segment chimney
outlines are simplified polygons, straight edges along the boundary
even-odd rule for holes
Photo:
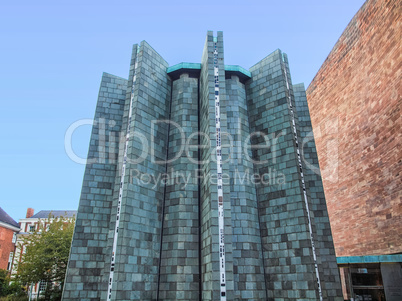
[[[29,208],[27,209],[26,218],[31,218],[34,214],[34,209],[33,208]]]

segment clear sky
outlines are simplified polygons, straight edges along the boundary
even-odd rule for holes
[[[277,48],[288,54],[293,84],[303,82],[307,87],[349,22],[364,2],[360,0],[325,1],[321,0],[253,1],[172,1],[102,1],[75,1],[30,1],[2,1],[0,9],[0,206],[16,221],[25,217],[27,207],[35,208],[35,212],[42,210],[77,209],[85,166],[74,162],[66,155],[64,147],[65,132],[70,125],[79,119],[93,118],[102,71],[126,78],[128,74],[130,55],[132,44],[145,40],[172,65],[182,62],[200,62],[207,30],[224,31],[225,64],[239,65],[247,69]],[[89,141],[90,125],[78,128],[73,137],[73,150],[82,157],[86,157]]]

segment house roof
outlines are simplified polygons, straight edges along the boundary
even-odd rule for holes
[[[2,222],[12,226],[15,227],[19,228],[20,227],[18,223],[14,220],[0,207],[0,222]]]
[[[77,215],[77,210],[42,210],[40,211],[31,217],[32,218],[48,218],[50,213],[52,216],[53,217],[59,217],[63,216],[69,218],[70,218]]]

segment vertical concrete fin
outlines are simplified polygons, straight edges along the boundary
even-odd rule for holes
[[[165,162],[168,132],[167,133],[171,83],[166,71],[168,64],[150,45],[143,40],[140,47],[136,61],[138,70],[137,76],[132,91],[132,112],[129,127],[130,136],[127,147],[127,160],[126,164],[127,172],[124,177],[124,184],[126,188],[122,193],[120,220],[118,234],[114,282],[111,299],[116,300],[138,300],[155,299],[157,295],[158,275],[160,252],[162,209],[164,186],[160,179],[165,172],[166,166]]]
[[[224,58],[223,49],[223,34],[219,31],[215,39],[212,32],[208,32],[201,63],[200,86],[200,130],[203,134],[201,145],[206,146],[201,152],[203,180],[201,186],[201,235],[202,243],[201,247],[202,261],[203,293],[203,300],[233,300],[233,270],[231,222],[230,187],[229,182],[218,178],[223,175],[229,175],[229,164],[228,159],[229,153],[227,129],[227,121],[226,108],[227,104],[225,84]]]
[[[92,297],[99,298],[102,290],[106,291],[106,284],[103,273],[108,256],[107,251],[107,239],[109,231],[109,223],[111,212],[112,197],[117,167],[118,147],[119,135],[121,131],[127,84],[127,80],[104,72],[101,82],[90,141],[89,149],[78,211],[63,294],[63,300],[74,300]]]
[[[284,74],[282,70],[282,54],[280,50],[276,50],[250,69],[252,77],[246,84],[248,114],[252,136],[251,143],[255,148],[253,152],[254,170],[261,180],[256,183],[265,270],[267,294],[268,299],[273,298],[283,298],[291,300],[305,299],[312,300],[318,298],[317,283],[314,273],[314,263],[311,245],[310,236],[300,176],[298,169],[297,149],[294,140],[293,129],[293,122],[290,117],[287,97],[288,91]],[[302,276],[302,281],[294,281]]]
[[[312,221],[316,246],[317,263],[321,281],[323,300],[336,300],[335,298],[341,295],[341,291],[339,270],[336,262],[336,258],[331,231],[327,208],[318,160],[307,101],[304,84],[293,85],[295,104],[295,111],[297,112],[299,127],[299,145],[302,162],[306,188],[311,211],[313,216]]]
[[[165,195],[165,214],[163,226],[163,235],[161,256],[159,300],[199,300],[199,209],[197,172],[198,166],[198,137],[191,134],[198,132],[198,79],[191,77],[187,74],[182,74],[179,79],[172,82],[172,109],[170,122],[168,158],[166,179],[168,179]],[[187,150],[186,141],[191,146]]]
[[[232,214],[233,256],[234,292],[235,300],[266,300],[266,292],[264,276],[264,268],[259,224],[258,207],[254,182],[252,182],[253,172],[253,162],[250,148],[244,147],[250,134],[250,130],[247,109],[245,85],[239,81],[239,77],[234,75],[226,79],[226,91],[228,100],[227,113],[227,118],[228,132],[232,141],[232,146],[230,150],[230,194]]]

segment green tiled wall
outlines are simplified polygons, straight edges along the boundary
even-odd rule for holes
[[[303,84],[293,85],[296,109],[298,115],[301,151],[304,172],[308,194],[310,196],[311,208],[313,212],[316,232],[317,259],[323,291],[323,296],[324,300],[342,300],[339,270],[336,261],[335,253],[323,187],[320,173],[318,160],[307,102],[305,89]],[[314,169],[306,166],[306,162],[313,165]]]
[[[318,300],[318,291],[306,211],[298,166],[297,155],[287,98],[286,82],[282,66],[282,52],[278,49],[251,68],[252,78],[246,83],[248,111],[251,132],[260,132],[262,135],[256,135],[252,141],[253,145],[270,146],[253,150],[254,166],[255,172],[261,176],[271,174],[272,182],[256,184],[265,269],[265,280],[267,288],[268,300]],[[277,177],[272,176],[275,172]]]
[[[233,241],[234,291],[234,300],[266,300],[266,289],[264,279],[264,273],[257,202],[255,186],[251,179],[254,172],[250,149],[247,150],[247,156],[244,155],[244,147],[250,132],[247,110],[245,86],[239,80],[238,76],[233,76],[229,79],[226,79],[226,90],[228,101],[227,107],[228,131],[232,138],[233,143],[230,152],[230,191]]]
[[[63,300],[99,300],[102,290],[106,291],[102,281],[103,272],[109,255],[106,251],[112,200],[113,188],[116,175],[119,138],[121,130],[127,83],[127,80],[105,73],[102,77],[94,120],[80,200],[68,267],[63,295]]]
[[[219,259],[218,221],[217,184],[208,180],[201,183],[201,202],[200,206],[201,212],[201,250],[202,280],[203,287],[202,296],[202,300],[219,300],[220,296]],[[201,158],[204,163],[201,165],[202,173],[206,176],[217,176],[217,167],[215,151],[216,144],[215,103],[213,57],[214,47],[213,36],[212,32],[208,32],[201,63],[200,86],[200,132],[205,133],[209,140],[202,136],[201,143],[204,146],[212,146],[201,150]],[[228,300],[233,299],[233,271],[231,218],[230,187],[229,183],[223,185],[223,195],[225,218],[225,242],[226,264],[226,280],[227,296]],[[227,132],[227,120],[226,111],[227,101],[225,89],[225,80],[223,46],[222,33],[218,31],[217,42],[219,69],[219,73],[221,120],[221,132]],[[229,147],[222,147],[223,160],[228,159]],[[229,172],[229,163],[223,163],[222,172],[228,174]],[[227,137],[222,137],[222,146],[228,143]]]
[[[150,183],[142,181],[141,175],[152,175],[156,179],[167,170],[164,162],[157,163],[166,159],[168,126],[166,122],[155,123],[155,121],[168,119],[171,83],[166,71],[168,65],[159,54],[143,40],[138,55],[138,69],[136,83],[134,87],[134,98],[132,119],[130,132],[136,134],[131,136],[128,148],[128,160],[125,180],[126,188],[123,192],[123,197],[117,246],[116,263],[112,300],[140,300],[155,299],[157,295],[160,252],[162,213],[164,187],[162,181],[151,181]],[[142,155],[147,157],[143,160],[139,160]],[[146,142],[139,139],[140,136],[144,137]]]
[[[304,159],[318,167],[318,161],[313,139],[306,143],[311,127],[303,84],[292,86],[287,57],[278,49],[248,70],[236,66],[228,66],[225,73],[222,31],[215,38],[208,32],[200,64],[178,64],[169,69],[168,63],[145,41],[133,46],[128,81],[104,72],[101,83],[85,173],[63,296],[63,300],[106,300],[121,178],[131,94],[133,98],[127,166],[124,182],[112,293],[112,300],[221,300],[219,266],[219,242],[217,186],[216,140],[214,70],[214,38],[217,43],[219,75],[220,115],[223,163],[223,187],[226,269],[226,300],[319,300],[318,287],[309,227],[310,223],[315,244],[323,299],[340,301],[341,295],[339,278],[321,179],[319,173],[310,170]],[[302,166],[306,187],[307,203],[305,202],[289,103],[289,98],[293,107],[296,132],[302,152]],[[192,135],[191,150],[183,146],[182,134],[186,140]],[[136,81],[133,87],[133,76],[136,69]]]
[[[199,268],[199,211],[198,180],[194,177],[198,168],[198,140],[196,135],[191,141],[194,146],[187,151],[185,141],[191,138],[191,134],[198,132],[198,78],[189,78],[188,74],[182,74],[180,78],[173,82],[172,97],[172,107],[170,120],[176,123],[170,125],[169,140],[169,162],[167,166],[169,181],[166,187],[163,235],[161,260],[160,283],[159,296],[161,300],[198,300],[200,291],[199,286],[200,277]]]

